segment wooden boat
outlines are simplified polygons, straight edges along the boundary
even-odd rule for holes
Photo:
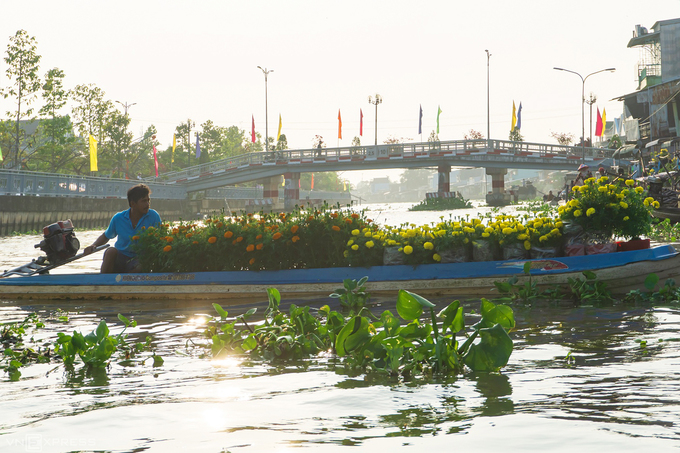
[[[667,278],[680,277],[680,255],[671,245],[661,245],[649,249],[596,255],[530,260],[429,264],[415,267],[406,265],[312,269],[301,269],[273,271],[200,272],[192,273],[102,274],[97,273],[36,275],[0,279],[0,299],[22,300],[41,299],[162,299],[221,300],[233,298],[266,298],[266,288],[276,287],[284,297],[314,296],[325,297],[341,286],[343,279],[359,279],[368,275],[367,290],[373,294],[395,294],[400,289],[410,290],[425,296],[473,297],[493,295],[494,281],[504,281],[516,274],[522,283],[527,277],[523,272],[524,263],[531,261],[531,278],[542,287],[566,286],[569,278],[583,278],[582,271],[594,271],[599,279],[606,282],[613,293],[624,294],[633,289],[642,289],[645,278],[655,272],[663,283]]]

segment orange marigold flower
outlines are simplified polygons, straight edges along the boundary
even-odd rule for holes
[[[256,245],[256,249],[258,250],[262,250],[263,246],[263,243],[259,243]]]
[[[291,233],[294,234],[298,231],[299,227],[298,225],[293,225],[291,228]]]
[[[252,252],[255,248],[256,247],[252,244],[249,244],[246,249],[247,252]]]
[[[371,223],[374,221],[371,219],[367,219],[367,221],[366,219],[367,223]]]
[[[260,234],[256,236],[256,240],[258,240],[262,239],[263,235],[261,234]]]
[[[278,232],[274,234],[272,238],[274,239],[272,240],[277,240],[281,238],[282,236],[282,234]]]
[[[132,237],[133,242],[134,241],[139,240],[140,236],[136,235]]]
[[[194,245],[196,245],[200,242],[196,241],[193,241],[192,244]]]
[[[179,231],[179,229],[177,228],[173,228],[172,231],[173,234],[177,234]]]
[[[293,236],[291,240],[292,240],[293,244],[294,243],[300,240],[299,236],[295,235],[297,236]]]
[[[231,231],[227,231],[224,233],[224,237],[227,238],[231,238],[233,236],[233,232]]]
[[[250,265],[252,265],[256,262],[255,258],[251,258],[249,262]]]
[[[345,222],[348,224],[352,224],[352,222],[353,222],[351,218],[347,218],[346,220],[345,218]]]
[[[142,225],[141,230],[145,230],[146,228],[147,227],[143,226]]]
[[[334,212],[330,214],[330,217],[334,219],[336,219],[338,217],[338,213],[336,212]]]
[[[188,239],[189,239],[193,236],[192,233],[187,233],[185,237]]]
[[[172,250],[172,246],[168,245],[163,248],[164,253],[165,252],[168,252]]]
[[[217,227],[220,228],[221,228],[225,225],[221,222],[219,222],[218,224],[217,222]]]
[[[207,219],[206,218],[205,223],[211,223],[212,221],[212,219]]]
[[[165,239],[166,241],[170,243],[173,242],[174,238],[170,236],[166,236]]]
[[[355,213],[352,213],[351,216],[353,219],[357,219],[359,218],[359,214]]]
[[[340,227],[336,225],[333,225],[332,228],[335,231],[340,231]]]
[[[217,240],[217,238],[213,236],[209,238],[208,241],[210,244],[214,244]]]
[[[236,242],[240,242],[243,241],[243,237],[240,236],[236,238]]]
[[[232,243],[232,245],[236,245],[237,241],[235,240],[233,240]]]
[[[310,221],[314,220],[314,217],[310,215],[311,216],[308,216],[307,220]]]

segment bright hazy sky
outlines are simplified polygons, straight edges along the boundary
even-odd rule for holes
[[[0,39],[4,57],[9,37],[22,28],[37,39],[42,74],[54,66],[64,70],[66,88],[92,83],[103,89],[110,100],[136,104],[129,109],[135,136],[154,123],[163,147],[170,145],[175,127],[189,117],[199,125],[209,119],[219,126],[235,125],[249,132],[254,114],[257,131],[265,135],[265,86],[260,66],[274,71],[268,76],[269,136],[276,136],[279,113],[290,148],[309,148],[316,133],[323,136],[328,146],[350,145],[353,137],[359,135],[359,110],[364,114],[363,144],[374,143],[375,107],[367,102],[368,95],[381,94],[384,102],[378,106],[378,143],[391,136],[418,141],[418,106],[423,107],[423,142],[436,126],[437,106],[441,106],[440,140],[461,139],[470,128],[487,133],[487,48],[490,52],[490,137],[508,139],[513,102],[523,104],[521,132],[527,142],[554,143],[550,132],[568,132],[581,136],[581,80],[576,75],[552,69],[559,66],[585,75],[612,66],[618,70],[588,77],[585,90],[598,96],[597,105],[610,120],[622,112],[622,103],[610,99],[635,90],[639,50],[626,47],[637,23],[650,29],[656,21],[680,18],[680,0],[557,1],[487,0],[469,1],[325,1],[197,0],[192,2],[171,0],[63,1],[32,0],[3,2]],[[342,113],[343,139],[338,142],[338,109]],[[13,109],[9,100],[0,100],[1,112]],[[354,183],[361,179],[361,173],[346,174]],[[586,136],[590,135],[586,108]],[[366,172],[366,180],[377,174]]]

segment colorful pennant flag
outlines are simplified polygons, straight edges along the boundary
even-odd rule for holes
[[[201,153],[199,140],[199,136],[197,133],[196,138],[196,157],[197,159],[200,158]]]
[[[598,106],[597,111],[597,119],[595,135],[599,137],[602,135],[603,124],[602,123],[602,119]]]
[[[514,100],[513,101],[512,115],[511,124],[511,132],[514,132],[516,126],[517,120],[516,112],[516,108]]]
[[[256,139],[255,130],[254,116],[252,116],[252,125],[251,138],[251,142],[254,143],[255,143]]]
[[[601,120],[602,124],[602,128],[601,132],[600,137],[603,137],[605,133],[606,127],[606,109],[603,108],[602,116]]]
[[[338,129],[338,139],[342,139],[342,123],[340,110],[339,108],[338,117],[338,122],[339,120]]]
[[[97,152],[97,140],[91,135],[89,135],[90,162],[90,172],[98,171]]]
[[[520,105],[517,112],[517,117],[516,130],[520,130],[521,128],[521,118],[522,104],[520,101]]]
[[[437,134],[439,134],[440,130],[440,125],[439,118],[440,120],[440,115],[442,112],[441,108],[438,105],[437,122]]]
[[[310,190],[313,190],[314,188],[314,173],[312,173],[311,176],[311,185]]]
[[[278,142],[280,138],[281,134],[282,125],[282,121],[281,114],[279,114],[279,122],[277,136],[276,141]]]
[[[158,163],[157,150],[155,145],[154,144],[153,149],[154,164],[155,170],[155,176],[157,177],[159,176],[158,169]]]
[[[363,113],[361,108],[360,111],[360,136],[363,136]]]
[[[0,161],[3,161],[2,151],[0,147]]]
[[[423,114],[422,105],[420,105],[419,116],[419,121],[418,134],[422,134],[422,120]]]
[[[174,163],[174,155],[176,147],[176,134],[173,134],[173,145],[172,150],[171,163]]]

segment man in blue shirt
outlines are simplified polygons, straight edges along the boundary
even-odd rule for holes
[[[84,249],[84,254],[88,255],[93,252],[95,248],[105,244],[111,239],[118,238],[114,246],[105,250],[100,273],[120,273],[139,272],[139,264],[136,258],[136,252],[131,249],[131,240],[133,236],[138,235],[143,228],[156,227],[161,224],[161,219],[157,211],[150,209],[150,188],[144,184],[139,184],[130,188],[127,193],[130,209],[119,212],[113,216],[106,231],[89,246]]]

